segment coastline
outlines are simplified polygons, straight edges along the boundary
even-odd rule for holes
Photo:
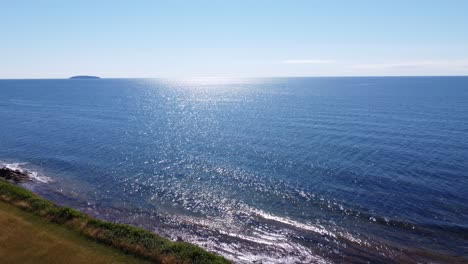
[[[90,239],[135,256],[158,263],[231,263],[224,258],[209,252],[195,245],[185,242],[174,242],[146,230],[129,225],[113,223],[96,219],[88,215],[68,207],[61,207],[37,195],[32,192],[0,178],[0,201],[11,205],[48,221],[56,224]]]
[[[132,255],[143,260],[159,263],[229,263],[233,262],[246,263],[253,263],[250,261],[240,260],[210,248],[205,249],[190,240],[186,240],[176,229],[165,230],[153,229],[151,225],[146,225],[144,219],[154,221],[154,218],[126,218],[126,210],[120,211],[115,208],[96,208],[89,210],[82,206],[83,200],[77,200],[60,192],[54,193],[53,189],[58,186],[42,188],[55,180],[44,175],[33,167],[21,167],[24,163],[4,163],[3,168],[0,162],[0,204],[10,206],[62,228],[67,229],[80,236],[121,252]],[[288,260],[279,263],[351,263],[367,261],[376,261],[380,263],[410,263],[435,261],[437,263],[465,263],[465,258],[459,255],[443,254],[442,252],[422,250],[415,247],[409,247],[388,242],[385,256],[376,251],[372,251],[371,245],[358,241],[360,243],[350,246],[346,254],[338,254],[330,255],[326,258],[300,262]],[[307,230],[308,226],[298,226],[298,223],[288,222],[283,219],[275,219],[274,216],[258,212],[265,220],[286,225],[290,228]],[[221,241],[220,233],[210,233],[209,235]],[[244,238],[226,235],[225,239],[242,239]],[[150,247],[148,249],[148,237],[156,243],[149,242]],[[235,254],[245,251],[239,250],[234,252]],[[202,256],[205,252],[208,256]],[[218,258],[212,258],[211,254]],[[327,236],[326,232],[321,235]],[[68,202],[63,202],[64,198]],[[183,244],[178,246],[173,244]],[[193,249],[197,248],[198,252]]]
[[[88,263],[117,263],[140,264],[148,264],[153,262],[130,254],[126,254],[119,250],[89,239],[76,232],[65,227],[54,223],[23,210],[14,205],[6,203],[0,201],[0,224],[1,228],[0,237],[0,260],[4,263],[40,264],[59,263],[75,264]]]

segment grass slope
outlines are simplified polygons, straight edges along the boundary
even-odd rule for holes
[[[59,224],[84,235],[89,238],[106,244],[137,256],[140,256],[158,263],[230,263],[227,260],[220,256],[210,253],[203,249],[190,243],[182,242],[174,242],[143,229],[127,225],[112,223],[96,219],[71,208],[58,206],[49,201],[44,199],[25,189],[11,184],[0,178],[0,200],[16,206],[22,209],[33,213],[51,222]]]
[[[86,263],[94,264],[103,263],[118,263],[141,264],[150,262],[134,256],[123,254],[120,250],[92,241],[77,233],[62,226],[51,223],[33,214],[21,210],[15,206],[0,202],[0,263],[44,264],[57,263],[77,264]]]

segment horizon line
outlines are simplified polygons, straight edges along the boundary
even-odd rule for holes
[[[189,79],[210,78],[215,79],[219,78],[240,79],[263,79],[286,78],[372,78],[387,78],[410,77],[468,77],[468,73],[467,75],[339,75],[305,76],[258,76],[254,77],[252,76],[248,77],[236,76],[235,77],[229,76],[209,76],[175,77],[104,77],[92,75],[98,77],[100,78],[94,80],[105,79]],[[51,78],[43,77],[36,78],[0,78],[0,80],[73,80],[69,77],[65,77],[61,78],[55,77]]]

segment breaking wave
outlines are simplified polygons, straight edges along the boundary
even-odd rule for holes
[[[51,178],[44,175],[43,175],[37,171],[32,170],[28,168],[28,163],[24,163],[18,162],[11,163],[0,161],[0,167],[4,167],[12,170],[16,170],[21,172],[27,174],[29,178],[35,181],[42,183],[48,183],[53,182]]]

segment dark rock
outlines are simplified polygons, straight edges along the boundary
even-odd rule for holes
[[[0,167],[0,178],[2,178],[6,180],[15,182],[16,183],[23,182],[31,180],[29,176],[28,172],[19,170],[15,170],[5,167]]]

